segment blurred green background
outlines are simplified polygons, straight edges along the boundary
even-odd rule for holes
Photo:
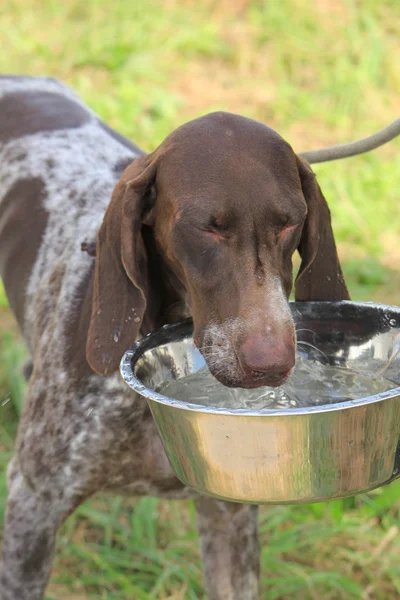
[[[400,115],[400,4],[398,0],[219,0],[125,0],[63,0],[10,0],[0,3],[0,72],[55,76],[73,87],[107,122],[147,150],[153,150],[173,128],[190,119],[219,108],[258,119],[277,129],[298,151],[356,139],[380,129]],[[261,509],[262,575],[262,600],[400,599],[400,483],[352,499],[299,507],[274,507]],[[105,599],[110,600],[195,600],[204,598],[193,508],[191,502],[166,502],[148,498],[139,500],[99,497],[81,507],[60,532],[48,598],[63,600]],[[339,249],[352,298],[400,304],[400,139],[368,155],[314,167],[330,206]],[[24,352],[3,291],[0,287],[0,537],[5,501],[5,466],[12,452],[17,420],[22,405],[24,386],[19,370]]]

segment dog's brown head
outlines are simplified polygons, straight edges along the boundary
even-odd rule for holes
[[[331,226],[329,210],[311,169],[276,132],[255,121],[228,113],[213,113],[184,125],[171,134],[154,153],[136,160],[125,172],[116,187],[98,236],[93,305],[87,347],[88,362],[95,371],[106,374],[116,370],[123,353],[138,335],[161,323],[157,319],[174,289],[189,302],[193,318],[195,342],[203,354],[212,373],[225,385],[251,388],[266,385],[279,385],[287,378],[295,363],[295,331],[287,300],[292,287],[292,256],[297,248],[303,260],[296,282],[296,299],[301,300],[336,300],[349,298],[339,264]]]

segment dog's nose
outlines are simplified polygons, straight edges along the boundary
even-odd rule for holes
[[[254,334],[245,338],[239,346],[238,356],[242,370],[248,376],[254,379],[261,378],[267,379],[273,381],[283,379],[293,367],[295,363],[295,349],[293,341],[282,336],[264,336],[260,334]]]

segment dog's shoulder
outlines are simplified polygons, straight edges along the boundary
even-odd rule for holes
[[[0,77],[0,219],[0,270],[12,307],[24,329],[35,329],[36,315],[40,313],[38,303],[47,302],[47,312],[55,311],[56,305],[65,315],[76,303],[76,299],[92,263],[93,258],[81,250],[81,242],[91,242],[95,239],[114,186],[124,168],[143,152],[109,127],[68,87],[52,78],[7,77]]]

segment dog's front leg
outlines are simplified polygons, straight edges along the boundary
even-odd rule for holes
[[[47,498],[35,494],[29,490],[19,469],[16,459],[10,464],[8,481],[9,491],[4,531],[2,564],[0,568],[0,600],[41,600],[49,577],[57,529],[60,524],[74,507],[74,500],[65,500],[62,492],[53,496],[49,493]]]
[[[260,552],[258,538],[258,507],[224,502],[201,496],[196,502],[197,516],[201,550],[204,568],[205,585],[209,600],[259,600],[259,572]]]

